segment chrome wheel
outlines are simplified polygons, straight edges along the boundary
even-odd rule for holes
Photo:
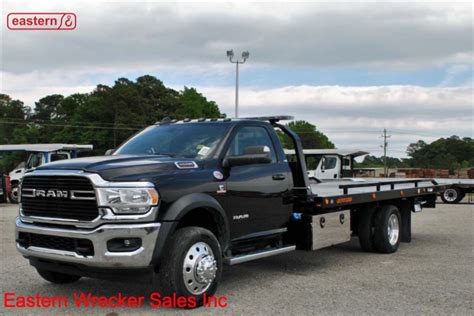
[[[458,197],[458,192],[456,190],[452,189],[448,189],[444,191],[443,194],[444,199],[448,202],[455,202]]]
[[[189,292],[195,295],[200,295],[207,291],[216,277],[217,265],[212,249],[207,243],[199,242],[191,246],[189,250],[187,251],[183,266],[183,279],[186,287]]]
[[[399,220],[397,215],[395,214],[391,214],[388,221],[388,226],[387,230],[389,242],[392,246],[396,244],[397,244],[399,236],[399,229],[400,231],[399,224]]]

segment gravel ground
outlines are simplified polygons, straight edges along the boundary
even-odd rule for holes
[[[446,314],[473,315],[473,282],[474,274],[473,256],[474,206],[469,204],[450,205],[438,204],[437,209],[427,209],[413,216],[413,241],[409,244],[401,244],[399,252],[388,255],[361,252],[356,238],[350,243],[314,252],[299,251],[225,268],[223,279],[217,294],[228,297],[228,307],[223,309],[200,309],[184,312],[198,314],[223,313],[235,315],[248,314],[291,314],[295,315],[324,314]],[[149,285],[103,281],[85,278],[74,284],[66,285],[53,285],[40,278],[32,267],[16,251],[14,245],[14,218],[17,212],[17,206],[0,204],[1,241],[0,248],[0,287],[2,294],[0,301],[0,315],[50,314],[99,315],[155,315],[161,313],[183,314],[182,310],[158,308],[154,309],[146,305],[140,309],[111,308],[79,309],[71,306],[60,309],[4,309],[3,292],[14,292],[18,295],[67,295],[71,301],[74,291],[110,296],[121,292],[127,295],[147,295],[154,290]]]

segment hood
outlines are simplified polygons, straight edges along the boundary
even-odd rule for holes
[[[139,180],[157,173],[168,173],[185,169],[197,169],[198,165],[193,160],[172,158],[167,156],[145,155],[115,155],[110,156],[99,156],[64,160],[46,164],[37,168],[36,170],[81,170],[85,172],[98,173],[106,180],[111,181],[116,181],[121,180],[126,181]]]

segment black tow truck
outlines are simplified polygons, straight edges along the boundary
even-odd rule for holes
[[[70,283],[83,277],[157,280],[158,289],[164,293],[196,298],[197,305],[202,304],[203,296],[215,294],[225,264],[231,265],[297,250],[314,250],[349,241],[352,236],[358,236],[363,250],[384,253],[394,253],[402,242],[411,242],[411,213],[435,205],[436,194],[447,188],[426,179],[353,183],[342,181],[323,182],[308,176],[300,137],[278,121],[293,119],[287,116],[235,119],[165,120],[143,130],[121,145],[112,155],[74,159],[47,164],[25,174],[21,184],[21,199],[19,215],[16,221],[16,241],[19,252],[30,261],[44,279],[54,283]],[[275,129],[283,131],[294,142],[296,160],[288,162]]]

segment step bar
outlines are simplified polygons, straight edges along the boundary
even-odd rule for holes
[[[292,246],[287,246],[279,248],[275,248],[265,249],[253,252],[248,253],[225,259],[225,263],[228,265],[232,265],[239,264],[245,262],[259,259],[272,256],[289,252],[296,250],[296,245],[290,245]]]

